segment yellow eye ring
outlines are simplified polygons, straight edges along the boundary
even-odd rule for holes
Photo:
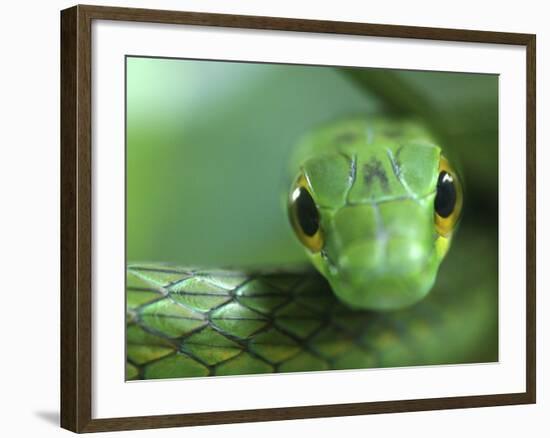
[[[302,173],[297,179],[290,192],[288,207],[289,219],[296,235],[302,244],[312,252],[318,252],[324,247],[324,238],[320,223],[320,214],[312,195],[307,180]]]
[[[456,172],[451,166],[448,160],[442,155],[440,158],[439,169],[439,173],[437,185],[437,191],[434,203],[434,209],[435,225],[437,233],[441,236],[448,237],[452,232],[456,226],[460,218],[463,204],[463,191],[461,182]]]

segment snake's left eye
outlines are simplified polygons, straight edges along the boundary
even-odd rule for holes
[[[444,236],[450,235],[459,220],[462,208],[463,200],[463,193],[461,184],[458,176],[445,157],[441,156],[440,161],[436,195],[434,203],[435,221],[436,229],[439,235]]]
[[[288,209],[291,224],[298,238],[304,246],[313,252],[318,252],[322,249],[324,242],[323,235],[320,224],[320,214],[313,198],[310,192],[306,178],[303,175],[298,178],[291,191],[290,196]]]

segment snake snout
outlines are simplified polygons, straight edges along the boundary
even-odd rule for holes
[[[339,257],[338,262],[342,275],[348,282],[365,284],[372,280],[387,277],[406,277],[416,275],[425,265],[430,252],[422,242],[412,239],[398,237],[385,240],[359,242],[349,246]]]
[[[337,260],[338,272],[330,281],[335,294],[343,301],[354,307],[381,310],[389,310],[407,306],[417,301],[428,293],[434,283],[436,270],[432,269],[434,261],[433,253],[421,240],[399,237],[395,237],[383,241],[377,240],[361,241],[348,246],[340,255]]]
[[[343,207],[335,214],[330,231],[326,233],[326,257],[332,264],[327,276],[336,295],[351,306],[378,310],[388,310],[408,306],[424,297],[432,287],[437,273],[438,261],[434,250],[433,197],[427,197],[419,201],[411,199],[387,201],[376,204],[362,204]]]

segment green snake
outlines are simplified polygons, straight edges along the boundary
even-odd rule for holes
[[[243,271],[193,268],[129,262],[127,270],[127,380],[363,368],[475,362],[496,360],[496,279],[485,272],[497,269],[493,251],[494,239],[467,229],[453,236],[462,213],[463,191],[459,177],[430,131],[415,119],[392,116],[365,116],[350,117],[315,129],[296,144],[291,167],[292,181],[285,196],[290,224],[316,271],[299,269]],[[467,277],[442,262],[448,252],[453,253]]]

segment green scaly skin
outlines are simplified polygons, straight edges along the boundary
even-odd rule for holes
[[[493,273],[497,262],[493,249],[496,241],[480,232],[461,235],[451,253],[453,260],[460,262],[460,272],[446,263],[431,293],[423,299],[431,288],[448,245],[438,250],[433,221],[433,205],[440,152],[423,129],[415,123],[350,120],[320,130],[304,141],[297,151],[295,171],[303,169],[321,213],[321,222],[326,242],[322,254],[312,255],[313,263],[328,281],[316,272],[265,271],[261,272],[213,271],[158,265],[129,265],[127,271],[127,380],[148,379],[406,366],[497,361],[497,285]],[[418,247],[412,255],[406,251],[411,247]],[[340,271],[352,272],[344,279]],[[367,176],[377,168],[374,179]],[[466,279],[459,272],[472,273]],[[371,309],[387,309],[382,313]]]

